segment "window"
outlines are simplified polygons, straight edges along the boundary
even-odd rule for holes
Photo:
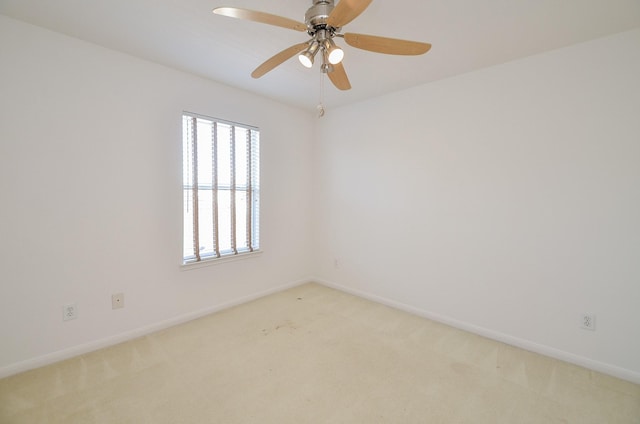
[[[183,117],[183,193],[184,201],[183,260],[184,264],[257,251],[259,247],[259,132],[256,128],[184,112]]]

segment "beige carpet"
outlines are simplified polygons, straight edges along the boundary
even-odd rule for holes
[[[0,423],[402,423],[568,423],[585,424],[640,423],[640,386],[495,342],[314,284],[308,284],[142,338],[8,378],[0,380]]]

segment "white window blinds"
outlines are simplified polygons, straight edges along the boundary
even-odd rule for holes
[[[235,123],[227,122],[189,113],[183,113],[183,195],[184,199],[183,262],[188,263],[251,252],[259,250],[259,203],[260,199],[259,166],[259,129]]]

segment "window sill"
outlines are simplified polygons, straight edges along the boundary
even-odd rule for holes
[[[262,250],[257,250],[257,251],[242,253],[235,255],[224,256],[219,258],[213,258],[195,262],[191,262],[183,264],[182,263],[180,267],[181,271],[187,271],[195,269],[232,262],[253,258],[258,256],[262,254]]]

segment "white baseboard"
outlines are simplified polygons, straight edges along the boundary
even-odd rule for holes
[[[332,288],[378,303],[438,322],[491,339],[510,345],[580,366],[595,371],[632,382],[640,385],[640,373],[605,363],[597,361],[551,347],[515,337],[445,316],[366,292],[338,284],[318,278],[312,278],[313,282]]]
[[[274,287],[266,290],[248,295],[217,305],[175,317],[150,325],[138,328],[122,333],[65,349],[12,364],[0,368],[0,378],[3,378],[84,354],[103,348],[111,346],[165,329],[177,325],[251,301],[275,293],[313,281],[312,279],[303,279]]]

